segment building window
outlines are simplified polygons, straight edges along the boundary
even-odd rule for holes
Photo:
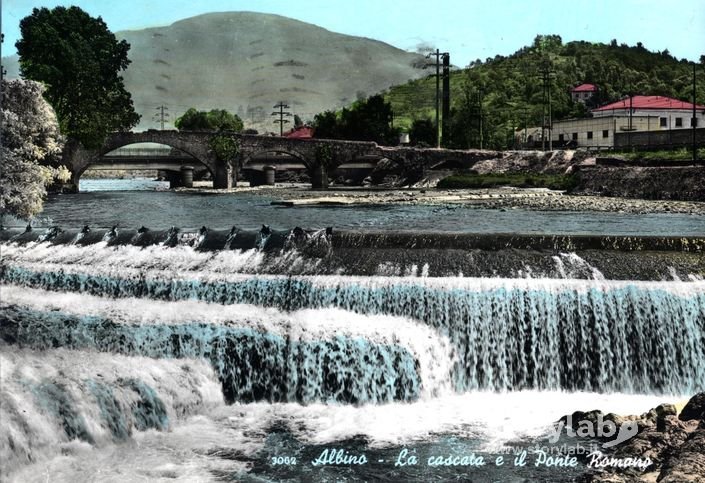
[[[697,127],[698,123],[698,122],[697,118],[692,118],[691,116],[690,123],[690,127],[694,127],[693,126]]]
[[[660,120],[660,127],[667,127],[667,118],[663,117],[661,117]]]
[[[608,138],[609,136],[609,130],[603,130],[602,133],[602,137],[604,138]]]
[[[683,127],[683,119],[681,117],[677,117],[676,119],[675,117],[675,123],[676,127]]]
[[[587,139],[593,139],[593,133],[592,131],[588,131],[587,134]]]
[[[578,139],[578,133],[572,133],[572,140],[577,141]]]
[[[564,134],[559,134],[559,142],[564,142]]]

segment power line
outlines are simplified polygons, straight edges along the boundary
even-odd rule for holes
[[[440,122],[440,69],[442,60],[450,54],[446,52],[441,52],[437,48],[435,53],[430,53],[425,57],[430,59],[433,55],[436,59],[435,61],[436,73],[435,75],[436,79],[436,87],[435,110],[436,117],[435,121],[436,131],[436,147],[440,148],[441,137]]]
[[[287,119],[283,119],[286,117],[291,117],[291,113],[283,110],[291,108],[281,100],[279,103],[273,106],[276,110],[278,107],[279,111],[278,112],[274,112],[270,115],[275,116],[279,116],[279,119],[274,120],[274,123],[280,125],[280,136],[283,137],[283,128],[284,124],[291,122]]]
[[[168,111],[168,107],[162,105],[156,108],[157,113],[154,114],[153,121],[160,123],[161,129],[163,132],[165,123],[169,121],[166,120],[169,118],[169,113],[164,111]]]

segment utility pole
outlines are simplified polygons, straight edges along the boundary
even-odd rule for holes
[[[443,79],[442,94],[442,145],[447,147],[450,136],[450,128],[449,124],[450,120],[450,56],[447,52],[442,55],[443,62],[442,79]]]
[[[542,151],[546,151],[546,138],[545,134],[546,126],[546,94],[547,76],[547,72],[544,68],[542,71],[542,118],[541,129],[542,147]]]
[[[280,125],[280,137],[283,137],[283,128],[284,124],[291,122],[287,119],[283,119],[286,117],[291,117],[291,112],[286,112],[283,110],[291,107],[282,101],[281,100],[278,104],[273,106],[276,109],[280,110],[277,112],[272,112],[271,116],[279,116],[279,118],[273,122]]]
[[[155,115],[153,121],[160,123],[160,130],[164,132],[164,127],[166,122],[168,122],[169,113],[168,112],[168,107],[162,105],[156,108],[157,113]]]
[[[551,75],[555,73],[550,68],[549,62],[546,60],[543,64],[541,73],[542,73],[542,81],[543,86],[542,91],[543,104],[542,109],[542,150],[546,151],[546,131],[548,131],[549,151],[552,151],[552,105],[551,96],[552,92],[550,80],[551,80]]]
[[[628,130],[630,131],[632,130],[632,126],[633,118],[632,119],[633,111],[633,94],[631,91],[629,94],[629,117]]]
[[[550,71],[547,75],[548,84],[547,82],[548,94],[548,133],[549,147],[549,151],[553,151],[552,134],[552,115],[551,88],[550,77]]]
[[[478,106],[478,127],[479,145],[479,149],[482,150],[483,148],[483,91],[481,87],[480,87],[477,94]]]
[[[436,68],[436,86],[435,109],[435,113],[436,121],[435,119],[436,135],[436,147],[440,149],[441,139],[440,114],[440,73],[441,63],[444,56],[449,56],[448,52],[441,53],[439,49],[436,49],[436,52],[428,54],[425,58],[429,58],[433,56],[436,58],[435,64]]]
[[[694,62],[693,67],[693,109],[692,123],[692,151],[693,161],[696,162],[697,160],[697,155],[696,132],[697,125],[696,102],[696,65]]]

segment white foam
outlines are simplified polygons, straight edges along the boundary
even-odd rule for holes
[[[222,405],[223,399],[220,385],[213,371],[206,362],[193,360],[160,360],[60,349],[44,351],[32,351],[2,344],[0,358],[0,377],[2,384],[0,391],[0,428],[3,436],[0,440],[0,458],[3,462],[3,469],[8,471],[32,461],[40,460],[61,453],[68,446],[76,446],[76,442],[69,441],[60,420],[47,408],[61,403],[50,389],[46,394],[36,388],[46,384],[59,388],[70,400],[69,406],[83,422],[95,445],[102,446],[112,443],[112,434],[90,385],[90,380],[110,387],[117,403],[125,415],[127,427],[131,426],[130,404],[138,397],[136,393],[123,385],[121,381],[134,379],[151,387],[164,404],[171,426],[181,417]]]
[[[419,364],[419,374],[422,385],[422,397],[430,397],[451,391],[450,373],[456,358],[455,351],[448,338],[427,325],[407,318],[382,315],[362,315],[338,309],[306,309],[288,313],[275,309],[243,304],[225,306],[197,301],[184,301],[166,302],[134,298],[117,300],[76,293],[60,293],[2,284],[0,306],[9,304],[18,305],[40,311],[58,311],[79,316],[92,316],[105,318],[117,323],[146,325],[157,324],[182,324],[200,322],[223,326],[253,329],[260,332],[279,335],[291,340],[311,341],[332,339],[336,337],[359,338],[382,344],[402,346],[410,351]]]
[[[628,396],[620,394],[603,395],[590,393],[572,393],[523,391],[512,393],[477,392],[406,404],[402,403],[360,407],[317,404],[311,405],[254,403],[215,408],[210,413],[189,418],[168,434],[151,431],[138,434],[133,444],[97,449],[81,449],[62,457],[26,467],[15,475],[14,481],[31,482],[44,481],[43,475],[50,474],[58,481],[72,481],[90,474],[101,474],[108,482],[117,477],[120,481],[217,481],[212,472],[233,472],[245,470],[245,463],[206,455],[215,451],[227,455],[229,451],[262,460],[262,464],[269,464],[259,452],[264,446],[271,425],[285,426],[303,444],[340,446],[337,442],[359,435],[366,437],[373,448],[400,447],[412,448],[421,444],[431,444],[442,436],[451,435],[477,440],[479,452],[489,451],[517,440],[543,436],[560,417],[573,411],[598,409],[619,414],[640,414],[664,402],[676,403],[679,397]]]

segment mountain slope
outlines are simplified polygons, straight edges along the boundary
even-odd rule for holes
[[[157,106],[166,105],[173,120],[191,106],[201,109],[224,108],[239,114],[247,125],[263,130],[275,130],[271,107],[280,101],[288,103],[291,112],[306,120],[323,110],[341,107],[354,101],[357,96],[374,94],[392,85],[399,84],[425,74],[418,66],[423,63],[422,57],[373,40],[334,33],[314,25],[275,15],[245,12],[209,13],[183,20],[166,27],[117,32],[116,36],[127,40],[132,45],[129,55],[132,63],[124,75],[127,88],[132,94],[136,109],[143,117],[140,128],[158,126],[153,120]],[[17,72],[10,59],[8,59],[8,72]]]

